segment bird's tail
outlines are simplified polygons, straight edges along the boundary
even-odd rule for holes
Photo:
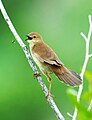
[[[59,78],[59,80],[63,82],[68,85],[73,86],[80,86],[78,85],[82,84],[82,80],[80,76],[74,72],[70,70],[69,70],[65,67],[64,66],[56,67],[55,65],[54,69],[52,68],[53,73]]]

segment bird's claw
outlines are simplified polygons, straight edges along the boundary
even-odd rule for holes
[[[55,95],[51,94],[48,90],[48,93],[46,97],[47,102],[50,97],[55,97]]]
[[[36,78],[42,75],[41,74],[40,72],[38,73],[34,73],[34,78]]]

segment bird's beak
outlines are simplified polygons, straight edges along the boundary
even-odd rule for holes
[[[27,36],[27,40],[26,38],[25,41],[30,40],[34,39],[33,38],[27,34],[24,36]]]

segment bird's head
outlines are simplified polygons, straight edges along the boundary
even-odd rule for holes
[[[41,41],[42,41],[42,37],[36,32],[30,32],[32,33],[26,34],[27,38],[25,41],[27,41],[29,43],[34,43],[35,44]]]

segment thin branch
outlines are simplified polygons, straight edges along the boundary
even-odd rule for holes
[[[89,58],[92,57],[92,54],[89,54]]]
[[[32,57],[31,57],[29,52],[26,46],[23,42],[22,40],[16,31],[7,13],[6,12],[6,11],[3,5],[1,0],[0,1],[0,9],[2,14],[10,29],[12,33],[21,47],[23,51],[24,52],[29,64],[32,69],[34,73],[34,74],[39,72],[37,70],[37,69],[32,59]],[[49,96],[48,101],[51,107],[55,113],[55,114],[58,119],[59,120],[65,120],[65,119],[61,113],[60,112],[54,101],[52,97],[50,97]],[[42,88],[43,93],[44,91],[45,96],[47,96],[48,92],[48,90],[46,86],[42,80],[43,79],[39,76],[38,78],[37,76],[37,79],[39,83]]]
[[[91,15],[88,16],[89,20],[89,24],[92,30],[92,24]]]
[[[89,112],[92,108],[92,99],[89,105],[88,110]]]
[[[89,48],[90,40],[92,32],[92,24],[91,15],[89,15],[89,23],[90,27],[89,28],[88,37],[87,37],[81,32],[82,37],[85,39],[86,43],[86,50],[84,62],[81,73],[80,74],[80,75],[83,81],[83,79],[84,73],[86,69],[88,61],[90,56],[92,56],[92,54],[89,55]],[[83,86],[83,82],[82,85],[79,86],[79,88],[77,96],[77,102],[81,101],[80,100],[81,94],[82,94]],[[75,108],[72,120],[76,120],[77,114],[78,111],[76,107]]]
[[[67,115],[72,118],[73,118],[73,116],[68,112]]]
[[[87,37],[85,36],[83,32],[80,33],[82,37],[83,37],[85,41],[87,41]]]

